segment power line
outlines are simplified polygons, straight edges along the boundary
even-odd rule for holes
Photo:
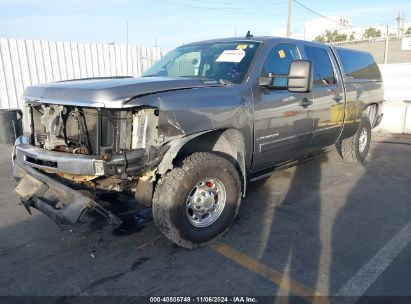
[[[314,14],[309,11],[306,10],[299,6],[293,6],[296,8],[300,11],[304,13],[308,14],[312,16],[318,16]]]
[[[319,13],[304,5],[298,1],[297,0],[293,0],[295,3],[307,11],[310,12],[315,15],[330,21],[335,23],[340,24],[339,22],[329,18]]]
[[[358,28],[368,28],[381,26],[385,26],[389,25],[389,23],[396,19],[394,18],[392,18],[390,19],[380,23],[367,24],[359,25],[352,25],[344,27],[338,28],[341,30],[347,29],[349,28],[353,29]],[[398,29],[396,28],[391,26],[390,29]]]
[[[341,23],[337,21],[329,18],[315,11],[304,5],[297,0],[292,0],[298,5],[300,5],[296,7],[301,10],[303,9],[307,12],[311,13],[313,15],[318,16],[332,22],[339,24]],[[345,29],[359,27],[370,27],[378,25],[385,25],[394,20],[396,20],[394,17],[383,22],[373,24],[369,25],[351,25],[339,28],[341,29]]]
[[[396,18],[392,18],[390,19],[385,21],[381,23],[378,23],[378,25],[384,25],[388,24],[388,23],[393,21],[397,19]]]
[[[167,2],[156,0],[140,0],[142,1],[156,5],[160,5],[172,7],[182,7],[196,9],[210,10],[214,12],[214,13],[227,14],[233,14],[233,8],[212,7],[198,6],[191,5],[175,2],[173,3],[169,1]],[[234,13],[236,14],[249,15],[261,16],[278,17],[283,15],[277,14],[269,14],[253,12],[249,12],[238,10]],[[249,8],[240,8],[243,9],[251,9]]]
[[[211,5],[213,6],[228,5],[231,7],[230,8],[237,5],[241,3],[241,1],[237,1],[235,0],[231,1],[229,0],[225,1],[221,1],[217,0],[216,1],[212,0],[202,0],[201,3],[203,5]],[[277,4],[281,4],[286,2],[286,0],[279,1],[275,3],[274,3],[270,0],[266,0],[261,2],[265,3],[258,6],[263,6],[265,7]],[[182,1],[180,2],[186,3],[190,3],[188,4],[194,3],[191,1],[186,1],[188,2]],[[257,3],[259,3],[259,1],[254,1]],[[247,1],[244,2],[248,3]],[[255,6],[250,6],[253,7]]]
[[[232,6],[228,7],[218,7],[204,6],[194,5],[176,1],[168,0],[167,1],[161,0],[141,0],[143,1],[155,4],[170,6],[182,7],[198,9],[213,10],[231,11],[232,10],[245,10],[250,9],[265,8],[273,5],[284,4],[284,2],[283,1],[275,3],[271,3],[263,5],[254,6],[242,7],[236,7]],[[272,15],[275,16],[279,16],[277,15]]]
[[[396,19],[391,18],[384,22],[380,23],[364,25],[350,25],[341,27],[341,22],[337,21],[325,16],[318,12],[306,6],[297,0],[291,0],[297,4],[298,5],[294,7],[296,7],[300,10],[304,10],[306,12],[316,16],[320,17],[336,24],[339,25],[338,30],[350,29],[354,30],[356,28],[369,28],[377,26],[387,26],[387,30],[389,25],[393,20],[398,20]],[[405,18],[403,13],[402,19],[401,17],[403,24]],[[399,27],[397,28],[404,31],[403,25],[402,27],[403,28]],[[289,24],[287,27],[287,36],[288,34],[288,30]],[[393,29],[393,27],[390,28]],[[388,38],[388,33],[387,36]]]

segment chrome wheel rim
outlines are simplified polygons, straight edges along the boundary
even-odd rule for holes
[[[219,218],[225,206],[226,200],[226,190],[224,184],[219,179],[213,178],[205,178],[197,183],[190,192],[186,201],[186,215],[189,221],[193,226],[201,228],[210,226],[212,224]]]
[[[359,138],[359,152],[362,153],[365,151],[367,144],[368,138],[368,134],[367,129],[364,128],[361,132]]]

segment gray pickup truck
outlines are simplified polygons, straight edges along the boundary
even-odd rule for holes
[[[124,77],[81,79],[29,87],[24,92],[24,135],[16,141],[13,156],[16,191],[26,209],[36,208],[64,227],[81,222],[88,211],[93,210],[105,217],[110,224],[120,224],[119,218],[101,206],[96,198],[100,192],[121,192],[134,196],[138,202],[151,207],[154,220],[160,231],[168,238],[180,246],[191,248],[208,244],[226,232],[236,216],[248,182],[264,177],[277,170],[297,164],[333,144],[346,161],[362,163],[369,149],[372,128],[378,125],[382,118],[383,84],[377,64],[369,53],[356,51],[303,41],[281,38],[248,36],[242,39],[236,38],[212,40],[184,45],[170,52],[155,64],[141,77]]]

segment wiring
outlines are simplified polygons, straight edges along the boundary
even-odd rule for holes
[[[277,5],[285,4],[287,2],[281,1],[282,2],[268,3],[263,5],[243,7],[229,6],[223,7],[205,6],[188,4],[188,3],[170,0],[140,0],[148,3],[167,6],[191,8],[196,9],[211,10],[215,12],[222,13],[233,13],[234,10],[235,13],[251,15],[272,16],[277,17],[282,15],[278,14],[269,14],[254,12],[246,12],[241,10],[248,10],[252,9],[265,8],[270,6]],[[211,4],[213,3],[207,2]],[[226,3],[226,5],[230,3]]]
[[[304,5],[298,1],[297,0],[293,0],[293,2],[294,2],[302,8],[310,13],[325,19],[332,22],[339,24],[339,22],[329,18],[319,13]]]
[[[334,20],[323,15],[317,12],[301,3],[297,0],[293,0],[298,6],[295,7],[297,8],[304,11],[309,13],[312,15],[320,17],[334,23],[339,24],[340,24],[338,21]],[[364,28],[368,27],[372,27],[373,25],[351,25],[342,27],[338,28],[341,30],[344,29],[355,28],[359,28],[363,27]],[[388,20],[387,21],[375,24],[374,25],[386,25],[393,21],[393,20],[396,20],[392,18]]]

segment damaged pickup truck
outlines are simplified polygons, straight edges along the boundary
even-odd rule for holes
[[[14,176],[17,181],[16,191],[26,209],[36,208],[62,226],[77,224],[89,210],[94,210],[106,218],[108,223],[116,225],[121,221],[95,201],[96,194],[104,192],[122,192],[134,196],[139,203],[152,207],[153,217],[159,229],[167,237],[178,245],[191,248],[208,244],[226,232],[231,225],[239,209],[241,197],[245,195],[247,183],[269,175],[273,171],[296,164],[325,147],[335,145],[344,159],[360,163],[367,156],[372,130],[381,120],[383,93],[381,75],[371,54],[302,41],[280,38],[248,36],[243,39],[222,39],[190,44],[180,47],[169,53],[155,64],[141,78],[123,77],[82,79],[29,87],[24,92],[24,135],[17,140],[13,154]]]

